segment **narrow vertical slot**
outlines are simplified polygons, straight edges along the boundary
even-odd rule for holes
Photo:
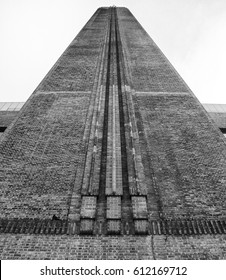
[[[123,188],[122,205],[122,221],[126,230],[127,234],[132,232],[134,231],[133,222],[132,211],[132,207],[130,195],[129,190],[128,173],[127,158],[126,135],[125,126],[125,106],[122,94],[122,82],[121,78],[120,59],[120,51],[119,46],[120,38],[118,25],[117,18],[117,14],[116,9],[114,9],[115,23],[115,27],[116,49],[117,72],[118,95],[119,107],[120,130],[121,148],[121,157],[122,179]]]
[[[107,159],[108,136],[108,125],[109,103],[110,84],[111,66],[111,58],[112,30],[112,9],[110,9],[110,16],[109,33],[108,46],[107,63],[105,91],[105,99],[104,112],[103,131],[102,146],[101,157],[100,172],[100,176],[99,193],[97,201],[97,209],[96,218],[98,230],[98,233],[101,234],[105,233],[106,209],[106,200],[105,191],[106,181]]]

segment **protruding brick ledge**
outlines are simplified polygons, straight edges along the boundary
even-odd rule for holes
[[[129,234],[146,235],[194,235],[217,234],[226,234],[226,219],[217,220],[211,219],[212,220],[198,219],[178,219],[176,220],[169,220],[165,221],[161,220],[153,220],[148,222],[147,220],[135,220],[136,227],[135,228],[135,232]],[[30,219],[0,219],[0,233],[25,234],[40,234],[51,235],[55,234],[64,235],[95,234],[102,234],[98,231],[96,232],[94,231],[84,232],[80,231],[80,222],[69,222],[65,220],[52,220]],[[127,234],[125,229],[123,228],[123,224],[121,224],[121,234]],[[110,230],[108,235],[114,234]],[[118,231],[117,234],[120,234]]]

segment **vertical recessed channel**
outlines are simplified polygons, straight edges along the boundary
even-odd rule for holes
[[[99,193],[97,201],[97,214],[96,212],[97,231],[100,235],[101,234],[105,233],[106,211],[106,200],[105,191],[106,181],[107,159],[108,137],[108,123],[109,105],[110,83],[111,67],[112,35],[112,10],[110,7],[109,18],[110,21],[109,26],[109,34],[108,43],[107,62],[106,72],[105,89],[105,97],[104,114],[103,127],[102,148],[101,155],[100,174],[100,178]]]
[[[115,31],[116,51],[117,73],[118,98],[119,102],[119,107],[120,129],[121,150],[122,172],[123,195],[122,200],[122,220],[124,227],[124,233],[129,233],[133,232],[133,227],[132,208],[130,195],[129,191],[128,172],[127,159],[127,155],[125,123],[125,117],[126,111],[125,113],[126,104],[124,104],[125,100],[122,95],[122,75],[120,65],[124,62],[119,60],[123,59],[122,58],[122,53],[120,41],[120,37],[118,24],[116,7],[114,9],[115,25]]]

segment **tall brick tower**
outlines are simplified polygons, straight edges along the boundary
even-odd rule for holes
[[[31,258],[152,259],[173,259],[226,258],[226,219],[225,189],[226,185],[226,141],[219,129],[215,127],[202,106],[153,41],[144,30],[128,9],[111,7],[98,9],[78,35],[72,42],[31,96],[23,107],[19,115],[1,138],[0,145],[1,226],[2,258]]]

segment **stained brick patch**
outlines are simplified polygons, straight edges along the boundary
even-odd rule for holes
[[[106,216],[107,214],[107,219],[120,219],[121,217],[121,197],[107,197],[107,211]]]
[[[84,196],[82,197],[81,214],[81,218],[91,218],[91,219],[95,218],[96,210],[96,208],[97,198],[93,196]]]
[[[146,197],[140,196],[142,197],[136,196],[132,196],[132,201],[133,215],[134,219],[147,219],[148,215],[147,208],[147,204]]]

